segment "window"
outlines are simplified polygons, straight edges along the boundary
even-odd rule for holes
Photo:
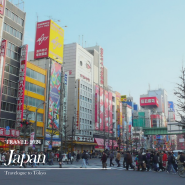
[[[43,122],[43,114],[38,113],[37,116],[37,121],[42,122]]]
[[[5,15],[9,18],[11,19],[18,24],[22,26],[24,25],[24,20],[19,17],[12,12],[6,8],[5,11]]]
[[[30,77],[31,78],[35,79],[43,83],[45,83],[45,75],[39,73],[31,69],[27,68],[26,76]]]
[[[83,64],[81,60],[80,62],[80,66],[84,65]]]
[[[37,134],[38,135],[43,135],[43,127],[38,127],[37,125],[37,132],[36,130]]]
[[[17,61],[20,62],[19,60],[20,58],[20,53],[19,55],[20,50],[19,52],[20,48],[9,42],[8,42],[6,55],[12,59]]]

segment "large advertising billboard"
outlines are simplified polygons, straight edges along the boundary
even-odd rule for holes
[[[153,106],[151,105],[156,106],[158,107],[159,106],[159,102],[157,98],[158,97],[144,97],[140,98],[140,106]]]
[[[109,125],[108,116],[109,116],[108,113],[109,115],[108,107],[109,109],[108,104],[108,91],[105,90],[104,93],[104,106],[105,110],[104,111],[105,125],[105,132],[109,132]]]
[[[129,128],[129,132],[133,131],[132,130],[132,109],[131,108],[127,106],[127,120]]]
[[[100,87],[100,130],[102,131],[104,128],[104,102],[103,104],[104,100],[104,92],[103,88]]]
[[[109,92],[108,95],[108,99],[109,103],[108,104],[109,108],[108,112],[109,110],[109,129],[110,127],[109,132],[112,133],[113,126],[112,121],[112,92]]]
[[[17,103],[16,120],[17,126],[19,126],[21,121],[22,121],[23,117],[24,104],[24,100],[25,84],[26,71],[27,61],[28,49],[28,45],[23,45],[21,48],[20,65],[19,77],[18,92]]]
[[[6,55],[7,41],[8,40],[4,40],[1,42],[1,46],[0,61],[0,99],[2,99],[2,91],[3,87],[4,73],[5,61]],[[0,105],[0,112],[1,110],[1,103]]]
[[[52,61],[51,64],[51,70],[50,83],[50,87],[49,104],[49,116],[48,127],[51,128],[52,128],[52,126],[57,129],[59,128],[59,115],[60,101],[60,97],[61,79],[61,65],[58,63],[54,61]],[[53,119],[54,118],[55,118],[53,123]]]
[[[77,91],[77,108],[76,111],[77,109],[76,114],[76,127],[79,131],[80,129],[80,79],[78,79],[77,82],[77,88],[78,86]]]
[[[99,130],[100,129],[99,118],[100,120],[99,115],[99,108],[100,104],[99,99],[100,98],[99,94],[99,90],[100,90],[98,85],[95,85],[95,130]]]
[[[122,95],[121,97],[121,101],[125,101],[126,103],[127,99],[127,96],[126,95]]]
[[[0,0],[0,14],[3,15],[4,15],[5,4],[5,0]]]
[[[39,22],[37,23],[36,32],[35,46],[34,55],[34,59],[46,58],[47,57],[51,58],[62,64],[63,62],[63,52],[64,34],[64,30],[54,22],[51,20],[46,20],[48,21]]]

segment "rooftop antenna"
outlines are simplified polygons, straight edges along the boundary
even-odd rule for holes
[[[82,48],[83,46],[83,34],[82,36]]]

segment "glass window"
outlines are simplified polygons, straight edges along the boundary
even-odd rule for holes
[[[43,121],[43,114],[38,113],[37,116],[37,121],[43,122],[41,121]]]
[[[4,25],[3,30],[6,31],[6,24],[4,22]]]
[[[8,103],[6,103],[6,106],[5,110],[8,111],[10,110],[10,104]]]
[[[8,17],[11,18],[11,14],[12,14],[8,9]]]
[[[14,96],[17,97],[17,90],[15,88],[14,94],[15,92]]]
[[[15,55],[15,53],[13,52],[11,52],[11,58],[14,59]]]
[[[11,11],[11,19],[14,20],[14,15]]]
[[[5,9],[5,15],[8,16],[8,9]]]
[[[14,90],[15,89],[11,88],[10,89],[11,93],[10,91],[11,96],[14,96]]]
[[[14,51],[15,51],[15,45],[11,44],[11,50]]]
[[[4,79],[4,85],[8,85],[8,80],[6,79]]]
[[[16,37],[19,38],[19,31],[16,32]]]
[[[8,48],[7,50],[7,56],[10,57],[11,57],[11,52]]]
[[[3,88],[3,94],[7,94],[7,87],[5,85]]]
[[[22,33],[19,33],[19,39],[22,40]]]
[[[18,16],[16,15],[14,15],[14,21],[17,22]]]
[[[33,92],[37,93],[36,92],[36,85],[33,84]]]
[[[40,94],[44,96],[44,88],[40,87],[41,93]]]
[[[26,70],[26,76],[30,77],[30,69],[28,67]]]
[[[9,65],[7,64],[5,64],[5,71],[8,72],[9,72]]]
[[[33,84],[31,83],[29,83],[29,91],[33,91]]]
[[[17,32],[14,28],[13,31],[13,36],[17,37],[16,36],[16,32]]]
[[[34,71],[30,69],[30,77],[33,78],[34,78]]]
[[[9,71],[9,73],[13,74],[13,66],[10,66]]]
[[[4,110],[6,109],[6,102],[2,102],[1,105],[1,109]]]
[[[12,36],[13,34],[13,28],[11,27],[9,27],[9,31],[10,30],[9,32]]]

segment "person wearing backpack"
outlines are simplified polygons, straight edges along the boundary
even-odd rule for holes
[[[173,174],[176,174],[176,172],[174,168],[173,169],[173,164],[174,160],[175,160],[173,155],[172,155],[170,151],[168,154],[168,160],[167,173],[170,173],[171,169],[173,172]]]

